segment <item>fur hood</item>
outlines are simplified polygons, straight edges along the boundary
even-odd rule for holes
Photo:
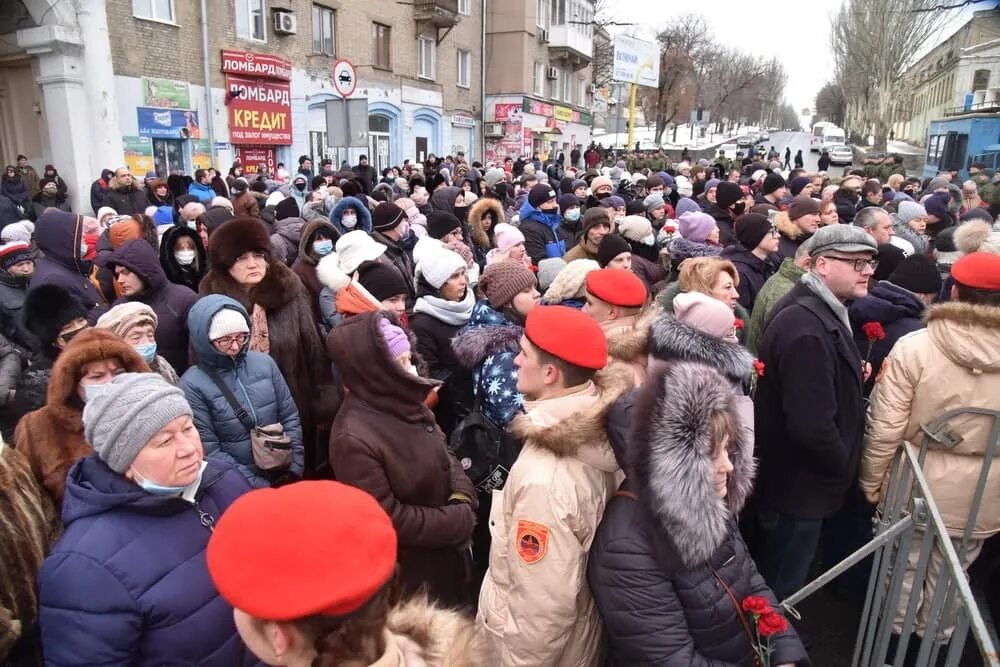
[[[281,262],[271,259],[268,263],[264,279],[257,285],[248,291],[243,289],[230,275],[228,270],[213,268],[206,274],[199,286],[199,295],[222,294],[230,297],[238,302],[250,313],[255,303],[260,305],[266,312],[271,313],[294,301],[306,290],[297,275]]]
[[[490,197],[481,197],[469,207],[467,218],[472,231],[472,239],[475,244],[484,250],[488,250],[493,247],[491,241],[492,231],[496,225],[506,221],[502,204],[497,200]],[[482,228],[482,219],[487,212],[492,213],[495,221],[489,232]]]
[[[416,597],[403,602],[390,610],[387,621],[387,628],[392,632],[406,639],[400,645],[408,655],[413,648],[412,664],[442,667],[462,667],[479,663],[484,651],[481,636],[471,620],[459,612],[436,607],[424,597]]]
[[[610,448],[606,428],[607,414],[614,403],[633,386],[633,374],[631,369],[624,364],[612,362],[594,376],[593,380],[600,394],[597,404],[587,412],[576,413],[551,426],[538,426],[525,413],[518,416],[510,423],[510,431],[516,437],[526,442],[530,440],[534,445],[547,450],[559,457],[574,456],[582,446],[597,443],[605,443]]]
[[[668,540],[685,567],[694,567],[706,562],[730,534],[732,524],[750,494],[755,471],[753,444],[738,427],[729,448],[733,470],[729,477],[726,498],[720,498],[713,487],[711,427],[710,417],[714,413],[733,409],[733,394],[725,381],[714,369],[699,363],[679,362],[654,373],[641,388],[637,397],[632,437],[627,453],[627,474],[636,485],[640,502],[647,508],[659,530],[659,536]]]
[[[651,324],[659,314],[659,307],[654,303],[640,311],[633,326],[612,330],[606,332],[609,356],[619,361],[632,362],[643,358],[647,355]]]
[[[310,221],[301,229],[298,253],[297,257],[311,266],[316,266],[321,258],[315,252],[312,248],[312,244],[317,231],[324,230],[335,244],[342,234],[324,217]]]
[[[504,352],[518,352],[520,339],[524,331],[523,327],[513,324],[500,312],[491,307],[486,299],[476,302],[469,322],[452,340],[452,348],[459,363],[467,369],[475,369],[488,356]]]
[[[723,249],[721,245],[717,245],[706,243],[697,243],[678,236],[670,241],[669,248],[669,253],[673,262],[679,262],[692,257],[716,257],[720,255]]]
[[[741,346],[709,335],[682,322],[669,313],[660,312],[650,325],[649,340],[649,354],[657,360],[669,362],[679,361],[701,363],[713,368],[722,374],[732,383],[740,383],[749,377],[752,371],[753,358],[747,350]]]
[[[947,302],[930,306],[925,312],[928,333],[934,344],[948,359],[959,366],[979,372],[1000,373],[1000,308],[961,302]]]
[[[799,226],[792,222],[788,215],[787,211],[781,211],[775,218],[775,226],[781,235],[792,240],[798,240],[799,237],[806,234]]]

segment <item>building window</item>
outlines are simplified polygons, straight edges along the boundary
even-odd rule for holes
[[[989,85],[990,77],[990,69],[978,69],[974,73],[972,88],[973,91],[986,89]]]
[[[566,23],[566,12],[568,0],[551,0],[551,25],[562,25]]]
[[[173,0],[133,0],[132,4],[133,8],[133,15],[138,18],[148,19],[165,22],[174,23],[174,11]]]
[[[551,7],[550,0],[536,0],[536,26],[540,28],[547,29],[549,26]]]
[[[545,71],[545,67],[544,63],[536,62],[535,61],[533,71],[533,86],[532,90],[535,95],[544,95]]]
[[[587,99],[587,94],[588,90],[587,83],[585,79],[581,77],[578,80],[578,92],[579,90],[578,105],[584,107],[588,106]]]
[[[558,100],[560,91],[559,69],[548,67],[547,69],[546,76],[548,79],[549,73],[554,74],[553,78],[549,79],[550,84],[549,93],[549,97],[555,100]]]
[[[417,74],[419,78],[435,80],[435,57],[436,43],[434,38],[420,36],[418,39],[418,51]]]
[[[391,27],[377,23],[373,23],[373,67],[387,70],[391,69],[390,49],[391,37]]]
[[[562,86],[562,100],[567,103],[572,104],[573,100],[573,84],[574,82],[572,74],[568,71],[561,72]]]
[[[335,29],[335,17],[333,9],[319,5],[312,5],[313,53],[335,56],[335,43],[334,39]]]
[[[466,50],[457,49],[457,86],[465,88],[469,88],[471,79],[471,52]]]
[[[236,12],[236,31],[239,38],[257,41],[266,41],[265,22],[265,0],[235,0]]]
[[[471,0],[458,0],[458,13],[464,15],[471,15]]]

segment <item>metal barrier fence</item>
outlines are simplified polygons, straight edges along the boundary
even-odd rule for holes
[[[908,442],[896,454],[876,521],[874,539],[780,603],[789,610],[869,556],[874,557],[852,659],[852,667],[881,667],[887,663],[891,643],[896,643],[892,665],[902,667],[909,651],[909,664],[958,666],[970,629],[985,665],[1000,667],[996,641],[977,606],[963,565],[972,547],[970,539],[983,498],[993,458],[1000,444],[1000,411],[980,409],[960,409],[947,412],[923,428],[924,436],[919,450]],[[953,419],[992,418],[992,425],[968,520],[961,537],[950,537],[922,470],[928,449],[951,449],[961,442],[949,425]]]

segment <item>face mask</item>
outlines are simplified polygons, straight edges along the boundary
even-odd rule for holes
[[[581,215],[579,208],[573,208],[568,210],[567,210],[565,215],[566,219],[574,222],[580,219]]]
[[[200,485],[204,471],[208,464],[203,460],[196,479],[190,484],[185,486],[170,486],[158,484],[146,479],[132,467],[132,470],[135,483],[147,492],[153,495],[168,496],[180,496],[189,488],[197,489]]]
[[[357,224],[357,217],[352,215],[353,216],[344,215],[341,220],[343,226],[348,229],[353,229]]]
[[[640,242],[644,245],[652,247],[651,246],[655,245],[655,237],[652,233],[642,238]]]
[[[196,250],[181,250],[174,253],[174,255],[176,260],[180,265],[187,266],[192,264],[196,257]]]
[[[84,386],[85,402],[90,402],[99,395],[103,394],[107,389],[107,384],[89,384]]]
[[[313,243],[313,249],[319,256],[324,256],[333,251],[333,240],[325,239],[323,240],[318,240]]]
[[[618,225],[623,221],[625,216],[623,215],[616,215],[614,219],[615,224]]]
[[[305,190],[306,184],[303,182],[296,182],[295,184],[294,182],[294,187],[300,191],[300,192]]]
[[[197,229],[197,222],[195,221],[188,221],[187,224],[188,228],[189,228],[196,231]]]
[[[134,348],[139,355],[149,364],[150,364],[156,359],[157,345],[155,341],[153,342],[134,346]]]
[[[81,243],[80,248],[80,253],[81,257],[85,256],[86,255],[88,251],[88,247],[86,243]]]

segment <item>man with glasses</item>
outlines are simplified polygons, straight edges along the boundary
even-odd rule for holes
[[[852,225],[833,225],[814,232],[810,269],[777,305],[767,321],[758,349],[764,372],[758,379],[755,406],[756,440],[759,469],[755,492],[756,512],[755,558],[763,575],[780,601],[801,588],[805,583],[822,531],[843,523],[845,507],[857,492],[857,476],[865,420],[862,384],[871,371],[854,344],[846,303],[865,296],[876,264],[877,245],[869,234]]]

